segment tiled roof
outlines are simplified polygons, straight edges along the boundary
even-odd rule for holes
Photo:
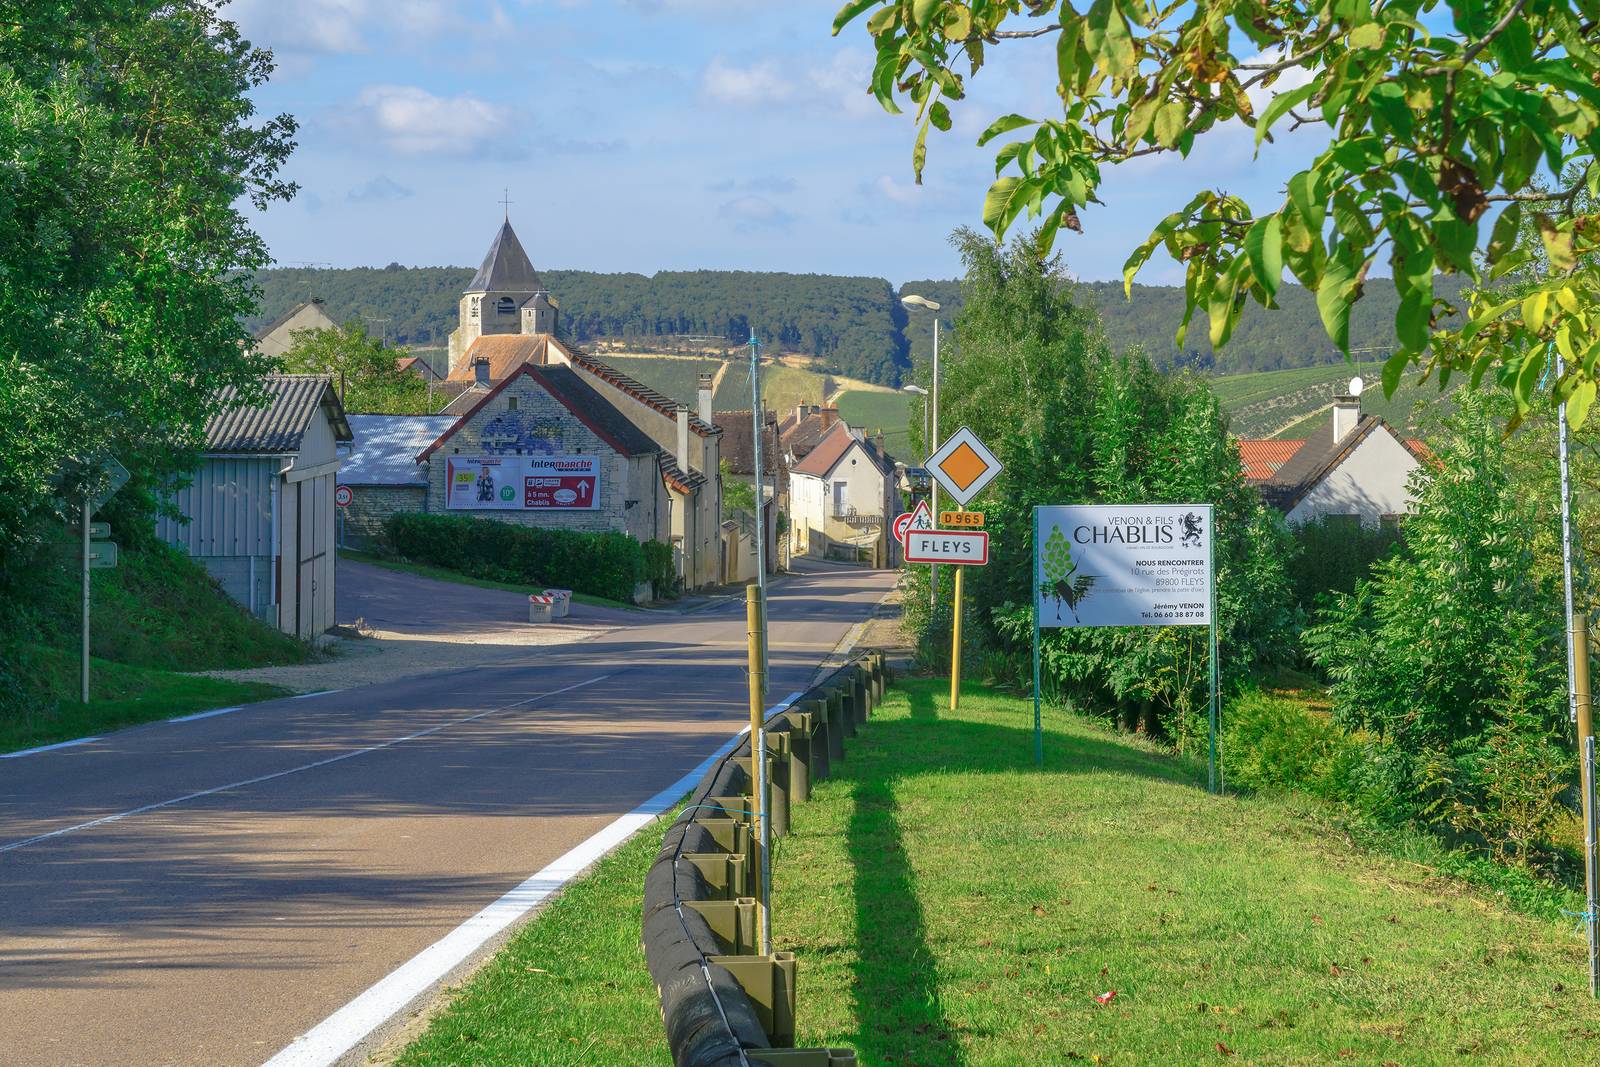
[[[792,468],[791,472],[825,478],[839,460],[858,440],[845,423],[839,422],[834,424],[826,436],[799,462]]]
[[[222,408],[207,421],[205,451],[209,454],[252,454],[287,455],[298,451],[306,431],[320,409],[326,409],[333,424],[336,440],[351,441],[352,432],[329,376],[294,374],[274,374],[261,379],[266,402],[248,404],[241,401],[239,390],[230,386],[221,390],[217,396]]]
[[[551,345],[565,352],[559,341],[547,334],[490,334],[477,337],[457,365],[451,369],[447,380],[470,382],[475,381],[474,363],[479,359],[487,359],[490,382],[495,383],[507,377],[523,364],[548,365]]]
[[[425,380],[436,381],[439,377],[428,362],[418,357],[396,357],[396,370],[402,372],[413,371]]]
[[[490,292],[534,293],[545,289],[545,285],[537,274],[507,219],[495,236],[483,262],[468,286],[467,292]]]
[[[417,455],[457,420],[451,415],[350,415],[349,420],[354,436],[354,448],[344,460],[337,478],[338,483],[355,486],[378,485],[427,485],[426,470],[417,464]]]
[[[804,418],[786,419],[780,426],[780,438],[784,450],[798,461],[806,457],[824,438],[832,427],[840,423],[837,408],[831,407],[807,414]]]
[[[754,469],[753,429],[751,412],[747,410],[714,412],[714,423],[723,433],[720,449],[720,458],[727,462],[730,471],[735,474],[750,475]],[[764,473],[773,474],[779,470],[781,457],[774,413],[768,411],[765,432],[762,440]]]
[[[441,447],[479,411],[513,382],[523,376],[532,377],[543,389],[564,406],[583,424],[619,453],[629,456],[645,455],[661,451],[657,444],[629,421],[626,417],[568,367],[544,367],[523,363],[508,377],[477,397],[475,402],[416,457],[419,462]],[[474,393],[470,391],[457,401]]]
[[[686,473],[679,468],[669,453],[663,450],[660,454],[660,462],[663,477],[667,483],[681,492],[690,493],[707,483],[707,479],[703,474],[692,469]]]
[[[575,349],[561,346],[572,366],[606,382],[661,414],[676,419],[679,403],[666,395],[648,387],[606,363]],[[715,426],[704,422],[691,413],[689,420],[690,430],[702,437],[720,436],[722,431]]]
[[[1271,477],[1305,444],[1304,440],[1242,439],[1237,442],[1246,480],[1263,481]]]

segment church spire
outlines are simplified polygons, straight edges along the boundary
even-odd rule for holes
[[[544,291],[546,287],[537,274],[513,229],[507,216],[493,240],[486,256],[466,291],[481,293],[493,292],[530,293]]]

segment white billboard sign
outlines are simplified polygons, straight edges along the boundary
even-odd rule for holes
[[[1064,505],[1035,507],[1035,609],[1040,628],[1136,626],[1209,625],[1213,608],[1212,583],[1213,512],[1210,505]]]
[[[594,510],[599,508],[600,474],[600,457],[593,455],[513,455],[509,456],[446,456],[446,507],[453,510]]]

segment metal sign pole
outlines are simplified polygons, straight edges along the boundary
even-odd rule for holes
[[[1037,590],[1042,581],[1039,548],[1039,509],[1035,505],[1033,529],[1034,584],[1033,603],[1033,633],[1032,656],[1035,750],[1036,766],[1043,767],[1040,679],[1040,627]]]
[[[764,716],[763,607],[758,586],[750,585],[747,589],[747,660],[749,679],[750,742],[752,757],[752,798],[757,836],[756,848],[759,852],[760,889],[759,912],[760,916],[759,953],[765,955],[771,952],[769,833],[763,720]]]
[[[1209,702],[1208,706],[1209,736],[1208,778],[1210,791],[1214,793],[1218,792],[1218,760],[1217,737],[1219,710],[1218,675],[1218,627],[1216,607],[1215,538],[1214,507],[1208,506],[1208,536],[1207,540],[1209,643]]]
[[[80,679],[81,683],[81,702],[87,704],[90,699],[90,609],[91,597],[90,574],[91,546],[91,521],[93,510],[92,493],[86,482],[81,512],[82,579],[81,661]]]
[[[1591,735],[1585,738],[1583,776],[1586,783],[1584,805],[1587,814],[1585,838],[1586,850],[1586,906],[1585,921],[1588,946],[1589,982],[1592,997],[1600,997],[1600,917],[1597,913],[1597,883],[1600,879],[1600,873],[1596,870],[1597,833],[1594,815],[1596,802],[1596,739]]]

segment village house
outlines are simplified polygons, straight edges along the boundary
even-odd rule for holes
[[[888,533],[889,525],[901,509],[894,460],[883,450],[881,436],[875,440],[841,422],[834,422],[824,438],[789,470],[789,539],[791,556],[862,561],[876,567],[898,566],[899,545]]]
[[[299,331],[337,328],[337,324],[327,315],[320,300],[310,300],[298,304],[255,333],[255,349],[259,354],[275,359],[284,355],[293,345],[295,333]]]
[[[1428,455],[1421,441],[1402,437],[1379,416],[1361,414],[1360,379],[1354,379],[1348,392],[1335,396],[1329,426],[1303,441],[1269,440],[1239,440],[1238,445],[1247,481],[1259,489],[1265,501],[1283,514],[1292,526],[1329,516],[1347,516],[1373,527],[1396,520],[1416,507],[1409,486],[1411,476]]]
[[[201,462],[189,485],[178,490],[170,500],[182,517],[162,516],[157,520],[157,535],[195,558],[231,597],[260,619],[303,639],[314,639],[333,625],[335,598],[335,482],[340,463],[339,445],[352,440],[352,431],[329,377],[314,375],[269,375],[261,382],[267,394],[266,405],[245,404],[231,386],[220,393],[222,409],[207,422]]]
[[[837,407],[812,404],[801,404],[781,417],[777,427],[784,465],[791,468],[806,457],[840,420]]]

